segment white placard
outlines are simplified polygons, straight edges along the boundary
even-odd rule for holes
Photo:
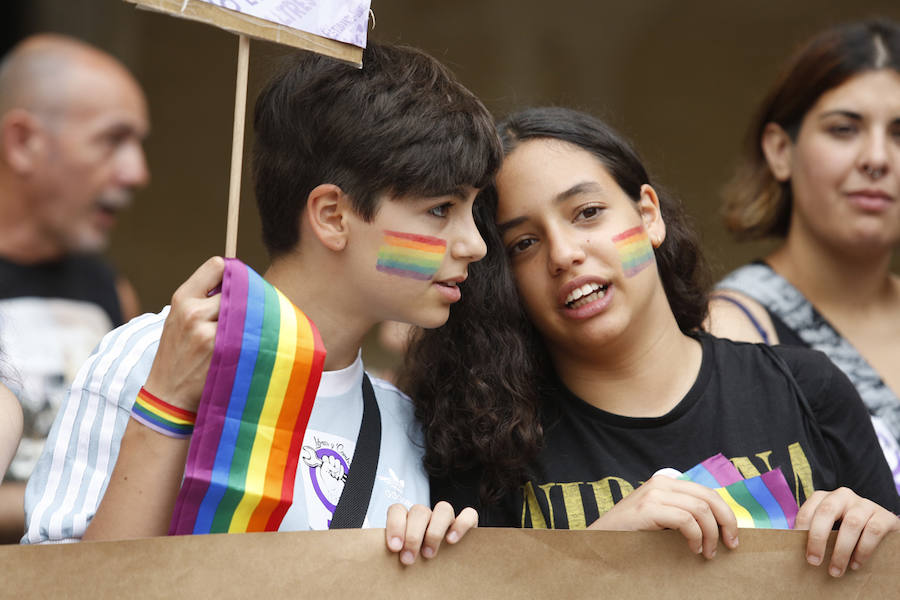
[[[203,2],[252,16],[334,40],[365,48],[370,0],[198,0]]]

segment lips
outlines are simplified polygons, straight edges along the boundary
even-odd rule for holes
[[[561,287],[558,294],[558,302],[561,307],[566,308],[572,308],[572,304],[580,303],[589,296],[598,295],[602,296],[609,287],[609,282],[601,278],[593,276],[580,276],[568,282]]]
[[[894,202],[894,197],[890,194],[882,190],[876,189],[861,189],[849,192],[846,194],[851,203],[858,208],[864,211],[871,212],[880,212],[884,210]]]

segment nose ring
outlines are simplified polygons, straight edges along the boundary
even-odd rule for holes
[[[886,169],[883,167],[874,168],[869,165],[864,165],[863,170],[867,175],[873,179],[879,179],[886,173]]]

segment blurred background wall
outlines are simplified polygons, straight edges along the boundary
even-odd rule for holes
[[[588,110],[609,121],[634,141],[657,180],[684,199],[699,228],[717,274],[764,253],[766,244],[735,244],[723,230],[719,219],[720,189],[731,173],[749,116],[791,50],[819,29],[843,21],[879,15],[900,20],[900,3],[896,0],[825,2],[818,0],[758,0],[751,2],[712,0],[371,0],[376,19],[369,37],[381,41],[402,42],[423,48],[446,63],[500,117],[517,108],[538,104],[562,104]],[[109,257],[137,288],[144,310],[156,311],[167,302],[174,288],[208,256],[223,253],[237,41],[235,36],[211,27],[140,10],[122,0],[4,0],[0,13],[0,52],[34,31],[57,31],[80,37],[120,57],[144,85],[149,101],[153,129],[146,145],[152,180],[116,228]],[[246,157],[238,255],[259,270],[265,268]],[[251,47],[249,105],[285,49],[254,40]],[[250,148],[252,129],[248,129],[246,149]]]

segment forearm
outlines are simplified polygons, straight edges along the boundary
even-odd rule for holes
[[[158,536],[167,535],[177,495],[183,476],[189,443],[189,439],[175,439],[155,432],[132,420],[124,433],[118,458],[102,501],[84,535],[83,540],[108,540]]]
[[[17,544],[23,536],[25,523],[24,510],[24,498],[26,482],[10,481],[0,485],[0,544]]]

